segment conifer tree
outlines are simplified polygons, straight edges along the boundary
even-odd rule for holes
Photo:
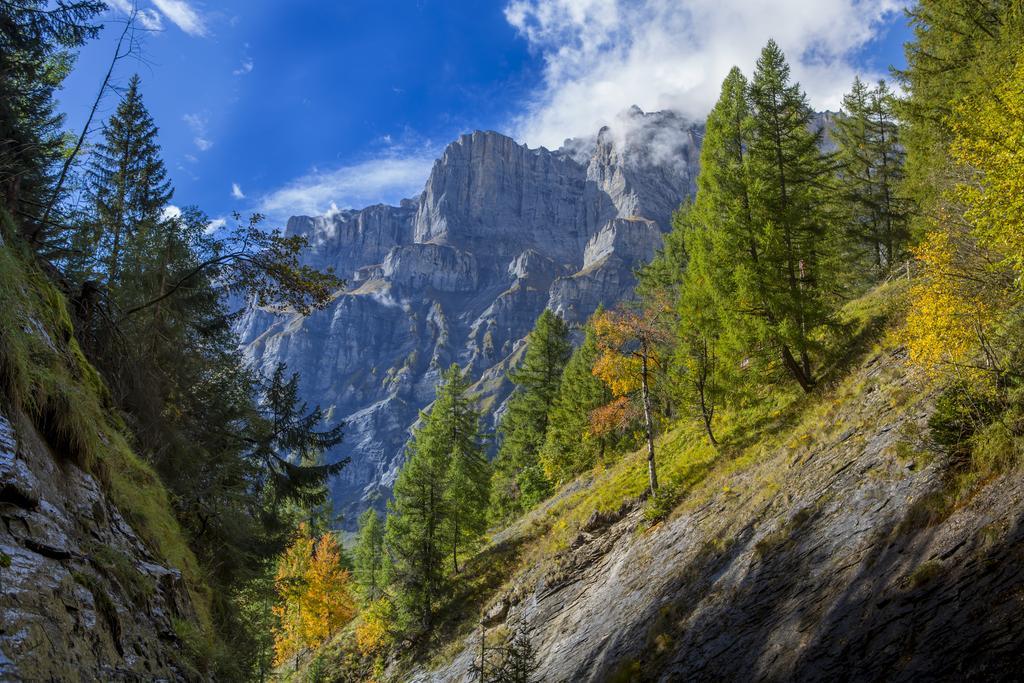
[[[498,519],[507,519],[522,512],[546,497],[551,491],[551,483],[547,478],[539,459],[549,422],[548,414],[559,387],[563,371],[572,351],[566,324],[558,315],[546,309],[539,317],[527,340],[526,352],[521,366],[509,375],[516,387],[499,427],[501,442],[495,464],[495,480],[493,486],[492,515]]]
[[[723,265],[712,261],[707,229],[694,219],[692,209],[680,212],[679,222],[688,251],[693,254],[688,265],[678,296],[678,327],[676,345],[672,365],[674,374],[679,376],[678,387],[683,396],[683,402],[699,416],[711,445],[717,446],[713,423],[717,409],[724,398],[727,362],[723,362],[724,348],[722,337],[723,306],[716,288],[722,281]]]
[[[902,248],[907,238],[908,205],[899,195],[904,155],[900,143],[894,107],[895,98],[883,80],[872,89],[856,77],[850,92],[843,99],[843,116],[837,120],[832,136],[838,146],[840,194],[852,243],[856,251],[868,253],[872,268],[880,275],[888,272],[902,253]]]
[[[613,398],[606,384],[592,374],[591,370],[599,355],[596,339],[592,327],[587,325],[583,343],[573,353],[566,365],[548,416],[548,426],[544,445],[539,456],[546,477],[556,484],[565,482],[608,457],[615,440],[608,434],[597,434],[591,429],[590,416],[594,410],[609,403]]]
[[[407,617],[415,618],[424,630],[430,629],[449,577],[447,559],[452,559],[450,570],[457,573],[459,553],[469,550],[484,530],[490,472],[480,442],[478,413],[470,407],[466,394],[467,384],[458,365],[453,365],[442,376],[435,401],[411,440],[406,461],[397,479],[385,526],[385,545],[389,554],[391,579],[397,589],[399,605]]]
[[[163,219],[163,213],[173,194],[164,164],[160,158],[157,137],[158,131],[142,100],[139,77],[135,75],[131,79],[124,97],[104,129],[103,140],[95,149],[89,171],[89,194],[92,204],[92,238],[98,245],[98,255],[107,286],[116,290],[121,283],[129,243],[135,241],[132,265],[128,265],[129,275],[137,275],[142,268],[139,262],[148,252],[143,246],[151,242],[149,233],[156,231]]]
[[[827,215],[824,191],[831,169],[821,149],[822,130],[812,131],[813,113],[799,85],[790,82],[790,70],[781,50],[774,41],[769,41],[760,56],[750,90],[752,133],[748,163],[754,180],[751,206],[761,245],[761,255],[757,266],[759,291],[752,289],[741,293],[749,296],[757,319],[756,337],[780,349],[784,367],[805,391],[810,391],[816,382],[812,356],[815,332],[829,321],[828,296],[832,280],[827,261],[830,240],[829,227],[832,218]]]
[[[98,35],[101,26],[92,21],[106,6],[100,0],[26,0],[0,3],[0,156],[0,202],[21,219],[23,235],[37,244],[52,225],[42,223],[45,205],[50,198],[55,166],[60,158],[63,148],[62,129],[63,117],[57,113],[54,95],[70,71],[73,60],[72,51]]]
[[[353,553],[355,578],[362,591],[365,602],[369,603],[381,597],[383,587],[384,557],[383,545],[384,539],[384,527],[377,511],[370,507],[360,516],[357,539]]]

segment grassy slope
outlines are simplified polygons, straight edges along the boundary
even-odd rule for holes
[[[97,477],[113,502],[158,559],[182,572],[203,631],[210,632],[210,599],[199,566],[172,511],[169,496],[153,469],[132,451],[124,425],[110,399],[109,393],[96,369],[89,364],[76,341],[65,297],[14,243],[7,242],[0,246],[0,291],[4,299],[0,311],[0,399],[25,412],[55,451]],[[9,216],[2,214],[0,236],[14,233]]]
[[[908,282],[894,280],[849,303],[840,314],[840,327],[828,341],[830,357],[837,359],[826,369],[821,389],[807,397],[796,386],[782,385],[740,407],[721,412],[716,428],[722,447],[712,448],[697,420],[684,419],[667,425],[657,443],[659,475],[663,487],[657,499],[645,502],[645,511],[651,524],[692,507],[783,446],[796,449],[818,440],[844,401],[856,400],[857,392],[864,388],[843,383],[849,369],[874,347],[893,347],[896,343],[889,332],[902,318]],[[626,455],[608,468],[589,472],[562,488],[555,496],[504,530],[498,531],[467,567],[465,583],[455,603],[456,607],[444,618],[434,641],[424,646],[431,656],[428,669],[444,665],[462,648],[464,640],[476,630],[480,612],[494,596],[510,589],[513,578],[525,572],[549,572],[595,514],[612,515],[625,506],[637,504],[645,495],[647,486],[646,453],[641,450]],[[390,673],[399,677],[422,658],[423,651],[405,654]],[[769,498],[779,491],[769,477],[761,477],[759,497]]]

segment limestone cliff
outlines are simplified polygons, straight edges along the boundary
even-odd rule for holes
[[[305,260],[319,267],[333,266],[349,283],[327,309],[305,318],[256,309],[247,310],[237,325],[247,357],[266,372],[281,360],[303,377],[303,397],[328,409],[331,420],[346,422],[346,440],[327,458],[352,457],[335,486],[333,495],[350,528],[366,504],[383,505],[400,464],[409,429],[431,400],[440,371],[455,361],[467,368],[485,407],[499,407],[509,391],[503,374],[541,311],[549,306],[574,323],[582,323],[599,304],[611,305],[632,291],[635,269],[652,258],[679,202],[694,190],[701,130],[671,112],[646,114],[634,107],[614,125],[587,139],[569,140],[561,150],[531,149],[497,133],[476,131],[450,144],[435,163],[421,196],[397,206],[376,206],[318,217],[292,217],[287,232],[307,236],[312,244]]]

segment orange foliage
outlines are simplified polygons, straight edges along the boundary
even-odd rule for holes
[[[280,665],[302,649],[318,647],[343,625],[352,619],[356,611],[349,571],[341,566],[341,551],[334,534],[325,534],[315,542],[309,535],[306,525],[301,525],[296,539],[279,560],[276,581],[279,599],[273,610],[278,619],[278,627],[275,632],[275,662]]]

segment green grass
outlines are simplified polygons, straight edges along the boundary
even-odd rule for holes
[[[211,630],[210,599],[197,562],[172,511],[168,494],[154,470],[134,453],[125,435],[126,431],[100,375],[86,359],[75,338],[66,298],[32,262],[32,257],[18,247],[16,242],[7,241],[0,248],[0,291],[5,299],[0,309],[0,393],[9,406],[25,413],[58,457],[67,458],[96,477],[119,510],[157,558],[182,572],[203,630]],[[14,233],[8,214],[0,212],[1,233],[8,237]]]

